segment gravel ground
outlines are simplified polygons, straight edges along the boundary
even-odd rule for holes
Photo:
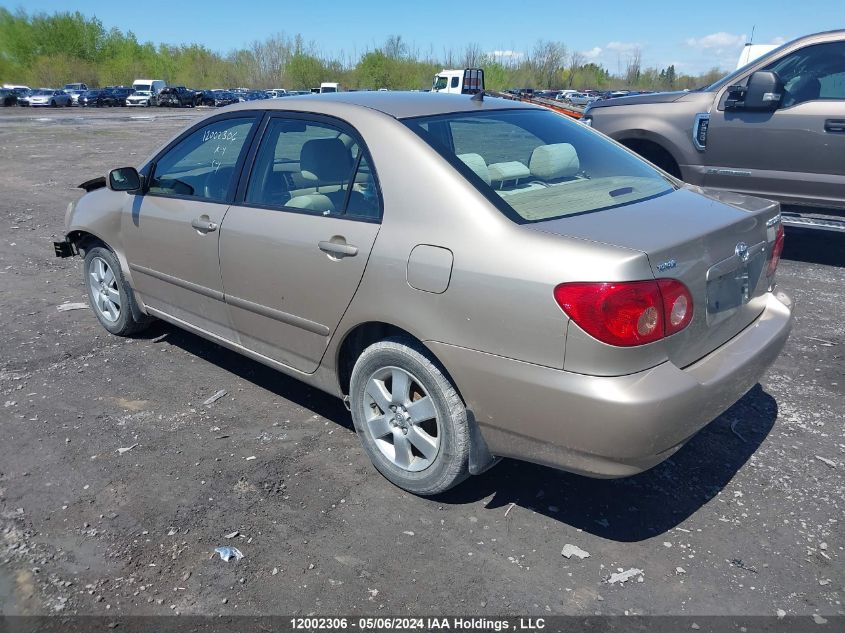
[[[115,166],[137,163],[197,115],[197,111],[104,111],[7,109],[0,112],[0,402],[0,614],[414,614],[418,613],[537,614],[670,614],[841,615],[844,578],[845,373],[845,241],[842,236],[789,232],[779,285],[796,300],[796,326],[784,352],[760,384],[665,463],[639,476],[622,480],[593,480],[510,460],[437,499],[420,499],[394,488],[369,465],[340,402],[200,338],[160,323],[135,340],[108,336],[88,309],[58,312],[60,303],[85,301],[79,259],[54,259],[51,242],[61,235],[66,204],[82,194],[74,186]],[[227,563],[212,555],[215,546],[236,545],[246,558]],[[589,552],[587,559],[560,555],[567,543]],[[222,388],[228,395],[207,407],[202,402]],[[613,573],[636,569],[623,584]]]

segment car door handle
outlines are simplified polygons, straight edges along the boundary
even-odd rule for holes
[[[350,257],[357,255],[359,249],[355,246],[343,242],[321,241],[317,244],[320,250],[332,256],[340,258],[349,256]]]
[[[825,131],[831,133],[841,133],[845,132],[845,119],[826,119],[824,127]]]
[[[192,220],[191,225],[194,228],[198,231],[205,233],[216,231],[218,227],[217,223],[213,222],[206,216],[201,216]]]

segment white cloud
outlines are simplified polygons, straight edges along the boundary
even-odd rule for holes
[[[727,50],[737,50],[743,47],[747,40],[746,34],[734,34],[723,31],[709,34],[699,38],[688,38],[685,42],[688,47],[696,49],[714,51],[718,54]]]
[[[607,44],[605,48],[608,50],[623,54],[635,52],[637,49],[641,49],[642,47],[639,43],[633,42],[626,42],[612,41]]]
[[[589,60],[593,60],[599,57],[604,50],[600,47],[597,46],[581,53],[585,58]]]
[[[495,50],[488,53],[488,55],[497,60],[517,60],[522,59],[525,55],[523,52],[510,50]]]

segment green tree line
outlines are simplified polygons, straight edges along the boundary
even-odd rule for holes
[[[391,36],[380,47],[354,55],[327,53],[300,35],[278,34],[224,54],[200,44],[166,45],[139,41],[133,32],[107,28],[95,17],[87,17],[78,12],[32,13],[0,9],[0,82],[53,87],[72,82],[84,82],[90,86],[129,85],[136,78],[161,78],[172,84],[196,87],[228,87],[310,89],[325,81],[338,81],[347,89],[425,89],[431,86],[434,74],[442,68],[484,67],[487,89],[502,90],[513,87],[618,89],[623,88],[660,90],[691,88],[713,82],[724,73],[715,68],[701,76],[680,75],[672,65],[667,68],[641,68],[639,50],[628,55],[624,70],[615,75],[559,42],[539,41],[529,53],[505,58],[485,54],[477,43],[466,43],[462,49],[445,49],[439,54],[414,49],[398,35]]]

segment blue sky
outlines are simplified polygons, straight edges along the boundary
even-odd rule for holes
[[[425,53],[431,50],[439,57],[449,47],[459,54],[469,42],[477,42],[484,51],[517,55],[529,53],[538,39],[560,41],[616,73],[632,50],[640,48],[643,66],[664,66],[674,63],[679,72],[697,73],[713,67],[734,68],[741,48],[755,27],[755,43],[776,43],[809,33],[843,27],[842,0],[770,0],[766,3],[716,0],[693,4],[687,2],[603,0],[595,3],[524,0],[485,0],[481,2],[434,0],[407,2],[383,0],[259,0],[235,2],[231,0],[149,0],[131,1],[77,0],[70,5],[66,0],[28,0],[25,5],[0,1],[0,5],[12,10],[24,5],[29,12],[78,10],[86,15],[98,17],[106,27],[134,31],[139,40],[177,44],[195,42],[224,53],[275,33],[299,34],[328,52],[355,55],[381,45],[390,34],[400,34],[415,49]]]

